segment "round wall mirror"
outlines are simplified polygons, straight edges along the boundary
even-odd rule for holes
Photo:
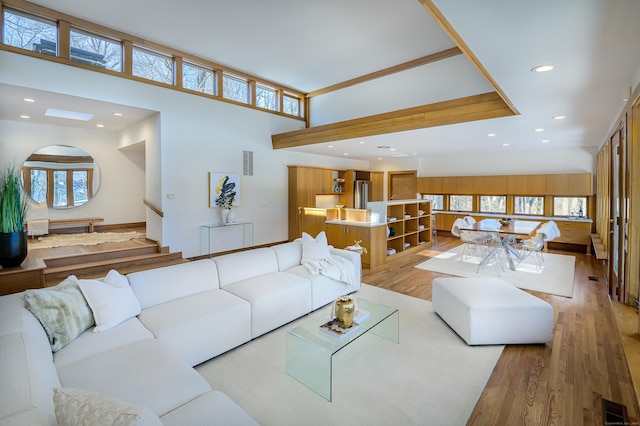
[[[39,149],[29,156],[22,166],[22,179],[24,189],[36,203],[46,202],[49,208],[73,208],[87,203],[98,191],[100,184],[100,172],[97,164],[89,154],[78,148],[62,145],[53,145]]]

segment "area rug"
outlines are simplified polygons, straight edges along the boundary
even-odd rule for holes
[[[575,263],[575,256],[549,253],[543,253],[544,265],[538,272],[531,256],[516,265],[516,271],[512,271],[505,262],[505,271],[501,271],[499,278],[519,288],[572,298],[573,294]],[[498,277],[498,273],[491,264],[476,272],[481,258],[465,255],[464,259],[460,261],[463,246],[462,245],[415,266],[418,268],[440,273],[462,277]]]
[[[40,237],[36,240],[28,240],[29,249],[37,249],[58,247],[80,245],[95,245],[110,242],[122,242],[130,240],[145,237],[145,233],[132,231],[130,232],[117,233],[113,232],[98,232],[78,234],[57,234],[44,237]]]
[[[285,334],[303,321],[314,321],[321,325],[330,314],[330,307],[323,308],[201,365],[196,368],[209,382],[213,388],[224,392],[252,416],[260,425],[410,425],[462,425],[468,420],[505,346],[468,346],[435,313],[430,302],[364,284],[356,296],[399,308],[400,344],[395,343],[367,333],[337,353],[333,362],[333,401],[329,402],[285,373]]]

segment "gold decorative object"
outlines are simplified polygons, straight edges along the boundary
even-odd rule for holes
[[[351,327],[352,325],[356,307],[355,306],[355,302],[351,296],[345,295],[338,298],[335,303],[335,316],[339,323],[341,328],[347,329]]]

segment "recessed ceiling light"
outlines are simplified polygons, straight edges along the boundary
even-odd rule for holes
[[[547,72],[552,70],[556,67],[555,66],[550,64],[546,64],[544,65],[540,65],[532,68],[531,71],[534,72]]]
[[[83,113],[71,111],[56,109],[52,108],[48,108],[44,116],[69,119],[83,121],[87,121],[91,120],[94,116],[93,114]]]
[[[32,103],[36,101],[35,100],[30,98],[24,98],[24,101]]]
[[[335,146],[331,145],[328,145],[328,148],[332,148]]]
[[[118,112],[114,112],[113,115],[116,116],[122,116],[123,114]]]
[[[381,160],[382,160],[382,157],[379,157],[376,159]]]
[[[396,151],[396,148],[390,148],[390,151]]]
[[[563,115],[560,115],[552,117],[554,120],[561,120],[567,118]]]
[[[534,132],[542,132],[545,130],[542,128],[538,128],[534,129]]]
[[[345,153],[347,152],[343,153],[344,156],[348,156],[349,154],[350,153]]]
[[[508,143],[503,143],[502,145],[503,147],[507,147],[511,145]]]
[[[28,119],[31,117],[27,115],[20,115],[20,118],[27,119]]]
[[[542,140],[541,143],[548,143],[551,141],[547,139],[544,140]]]
[[[487,136],[489,137],[493,137],[497,135],[494,133],[488,133]]]
[[[97,124],[96,127],[100,128],[104,128],[104,125],[102,124]]]
[[[359,144],[365,144],[365,141],[360,141]]]

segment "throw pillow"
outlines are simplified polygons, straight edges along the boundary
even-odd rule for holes
[[[68,388],[55,388],[53,397],[56,420],[58,424],[71,426],[112,425],[126,426],[131,425],[161,425],[159,418],[151,410],[105,395],[80,389]]]
[[[328,245],[326,235],[324,231],[321,231],[316,237],[315,239],[305,232],[302,233],[302,261],[308,261],[326,259],[330,257],[330,246]]]
[[[53,352],[58,351],[71,342],[83,332],[94,324],[94,319],[91,311],[79,287],[77,278],[72,275],[56,286],[51,288],[32,290],[27,290],[24,295],[25,307],[36,317],[43,327],[47,335]]]
[[[112,328],[132,317],[137,316],[141,311],[141,307],[138,300],[130,286],[127,278],[119,273],[115,270],[110,270],[103,281],[83,279],[79,280],[80,289],[92,311],[96,326],[93,331],[96,332],[101,332]]]

